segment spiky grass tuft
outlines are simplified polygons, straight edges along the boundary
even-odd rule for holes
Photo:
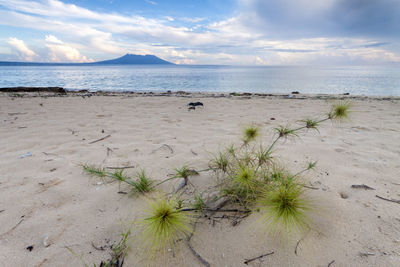
[[[258,137],[260,133],[260,128],[255,125],[252,125],[248,126],[244,129],[243,138],[244,143],[247,144],[252,141],[253,141]]]
[[[310,129],[315,130],[318,132],[319,132],[318,128],[319,124],[320,123],[316,120],[309,118],[302,120],[301,123],[302,121],[305,125],[306,129]]]
[[[256,199],[258,193],[260,189],[260,184],[257,178],[257,174],[256,170],[249,166],[245,165],[246,166],[238,166],[238,168],[232,175],[231,179],[231,183],[228,187],[223,189],[225,193],[229,193],[231,198],[235,200],[240,202],[245,203],[251,202]]]
[[[258,163],[259,166],[263,166],[261,165],[272,163],[272,159],[271,152],[266,149],[260,144],[259,150],[255,152],[255,155],[257,159]]]
[[[348,119],[349,117],[349,110],[351,107],[351,102],[347,101],[340,101],[340,102],[333,104],[331,111],[328,115],[328,116],[330,119],[341,120]]]
[[[275,127],[275,131],[278,133],[279,137],[284,137],[295,136],[299,136],[297,135],[295,130],[290,128],[287,126],[280,126],[276,128]]]
[[[260,202],[260,209],[263,214],[263,220],[269,231],[286,235],[289,234],[301,233],[310,228],[310,221],[308,214],[312,209],[312,205],[309,200],[305,195],[305,191],[301,185],[294,182],[288,183],[281,183],[276,186],[271,187],[263,193]]]
[[[164,196],[159,195],[156,199],[149,200],[148,204],[148,208],[144,219],[139,222],[141,229],[140,233],[141,237],[140,240],[143,244],[146,252],[152,259],[166,253],[168,249],[172,249],[175,247],[177,240],[191,233],[191,223],[192,219],[190,215],[187,211],[183,211],[179,206],[179,201],[175,198],[167,198]]]

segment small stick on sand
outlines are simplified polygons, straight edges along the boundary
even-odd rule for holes
[[[248,259],[245,260],[244,263],[245,264],[247,265],[251,262],[255,260],[260,259],[267,256],[274,254],[274,251],[272,251],[272,252],[258,256],[254,258]]]
[[[400,200],[390,199],[385,198],[378,195],[376,195],[376,197],[381,199],[384,200],[391,202],[393,202],[399,204],[400,204]]]
[[[191,245],[189,241],[187,241],[187,244],[189,248],[195,257],[205,266],[210,267],[210,265],[204,258],[203,259],[199,253],[197,253]]]
[[[304,239],[308,234],[310,231],[310,229],[309,229],[306,234],[302,237],[300,239],[297,243],[295,249],[294,253],[297,255],[299,255],[297,253],[298,247],[301,241],[304,240]]]
[[[112,136],[110,135],[108,135],[104,137],[93,141],[88,144],[92,144],[106,139]]]
[[[17,228],[24,220],[23,217],[16,225],[6,232],[0,235],[0,238],[3,236],[8,234]]]
[[[200,254],[196,252],[192,246],[191,247],[190,241],[193,236],[196,229],[197,224],[198,222],[198,218],[194,223],[192,232],[191,233],[187,238],[186,241],[186,243],[189,248],[194,256],[204,265],[208,267],[210,267],[210,264],[203,258],[202,258]]]
[[[375,190],[375,189],[364,184],[360,184],[362,185],[353,185],[350,187],[357,189],[373,190]]]
[[[318,188],[305,185],[302,186],[309,189],[318,190],[320,189]]]
[[[93,242],[92,240],[91,244],[93,248],[100,251],[104,251],[104,248],[102,247],[97,247]]]
[[[152,154],[161,149],[164,147],[166,147],[170,152],[170,154],[174,154],[174,150],[171,148],[172,147],[166,144],[163,144],[163,145],[156,149],[151,152],[150,154]]]
[[[327,267],[330,267],[335,261],[336,260],[332,260],[328,265]]]

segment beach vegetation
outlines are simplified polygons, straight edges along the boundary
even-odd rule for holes
[[[191,225],[192,219],[190,212],[182,210],[181,205],[176,197],[169,197],[160,194],[156,198],[148,200],[148,206],[145,212],[143,219],[137,222],[137,224],[140,228],[139,237],[140,242],[145,250],[146,254],[152,258],[161,256],[168,252],[168,249],[173,249],[176,245],[179,239],[187,236],[191,233],[192,227]]]
[[[296,173],[289,171],[287,166],[279,161],[276,151],[280,141],[284,141],[291,137],[298,137],[309,130],[319,131],[320,126],[324,121],[345,119],[349,117],[350,102],[339,102],[334,104],[329,112],[325,117],[318,119],[306,119],[298,121],[302,124],[298,128],[280,125],[274,128],[274,134],[271,138],[271,143],[267,145],[256,141],[261,133],[261,128],[253,124],[245,128],[241,139],[243,143],[236,145],[231,145],[221,150],[211,158],[208,164],[209,168],[201,171],[212,171],[216,177],[217,184],[208,188],[205,195],[196,193],[188,199],[181,199],[183,193],[177,194],[178,189],[169,194],[159,193],[155,197],[148,199],[148,207],[143,217],[137,224],[140,228],[138,235],[141,246],[152,255],[164,255],[169,249],[173,250],[179,240],[193,234],[193,218],[202,216],[198,213],[219,212],[224,209],[217,210],[209,207],[210,203],[223,199],[222,205],[229,205],[235,212],[239,210],[246,212],[256,210],[260,212],[262,225],[271,233],[277,233],[286,236],[303,232],[312,228],[313,223],[310,214],[315,208],[308,194],[307,188],[303,180],[305,173],[316,168],[317,161],[310,161],[306,163],[305,167]],[[155,190],[158,185],[180,177],[184,179],[183,187],[187,185],[189,176],[198,175],[198,171],[185,165],[180,168],[175,168],[173,176],[155,184],[146,174],[143,170],[136,175],[136,180],[130,178],[122,171],[111,173],[99,167],[84,165],[82,170],[93,176],[112,179],[130,184],[136,192],[144,193]]]

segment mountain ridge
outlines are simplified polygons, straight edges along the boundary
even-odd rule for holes
[[[63,63],[41,62],[24,62],[4,61],[0,61],[0,66],[70,66],[93,65],[176,65],[168,61],[162,59],[154,55],[142,55],[130,54],[128,53],[118,58],[108,60],[86,63]]]

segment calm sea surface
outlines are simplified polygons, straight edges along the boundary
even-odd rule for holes
[[[168,90],[175,91],[238,92],[289,93],[293,91],[298,91],[302,93],[325,93],[334,94],[349,93],[353,95],[379,95],[386,96],[391,95],[400,96],[400,67],[367,66],[359,67],[312,67],[308,66],[300,67],[240,67],[218,66],[176,66],[134,65],[126,66],[116,65],[114,66],[0,66],[0,87],[31,86],[59,86],[71,90],[87,89],[93,91],[101,90],[106,91],[164,91]]]

